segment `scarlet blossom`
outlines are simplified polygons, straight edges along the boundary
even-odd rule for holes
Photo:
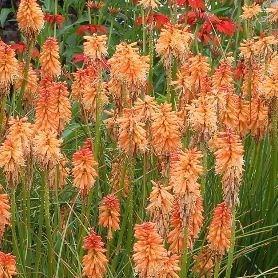
[[[220,20],[220,22],[216,24],[216,28],[219,32],[229,36],[232,36],[235,32],[236,27],[234,22],[230,20]]]
[[[101,25],[98,25],[89,24],[85,25],[82,25],[77,28],[76,33],[76,34],[81,36],[85,35],[89,35],[94,33],[101,34],[106,34],[107,32],[107,28],[105,26]]]
[[[190,6],[191,8],[204,10],[205,8],[205,1],[203,0],[174,0],[176,1],[172,1],[174,2],[179,6]]]
[[[170,23],[170,21],[169,17],[161,13],[150,13],[145,19],[145,23],[148,25],[152,25],[157,28],[159,29],[163,27],[165,25]],[[137,25],[142,25],[143,23],[143,19],[141,16],[136,18],[135,23]]]
[[[72,60],[74,63],[78,63],[80,62],[84,63],[84,62],[88,61],[88,57],[82,53],[77,53],[72,56]]]
[[[39,58],[40,54],[39,50],[37,48],[33,48],[32,52],[31,53],[32,58],[34,59]]]
[[[49,23],[52,24],[56,24],[54,23],[58,24],[59,27],[61,27],[61,26],[65,20],[64,16],[60,14],[55,14],[45,13],[44,16],[44,20]]]
[[[23,42],[18,42],[20,43],[15,43],[10,45],[10,46],[16,53],[17,54],[21,54],[26,51],[26,44]]]

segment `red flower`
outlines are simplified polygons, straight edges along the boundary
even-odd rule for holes
[[[198,8],[204,10],[205,8],[205,4],[204,0],[188,0],[189,7],[190,5],[192,8],[196,8],[196,9]]]
[[[190,8],[205,10],[205,4],[204,0],[177,0],[175,1],[178,6],[184,6],[186,5],[192,7]]]
[[[26,48],[26,44],[24,42],[21,42],[13,44],[12,43],[11,48],[18,54],[23,54],[21,53],[25,52]]]
[[[83,35],[96,33],[101,34],[106,34],[107,32],[107,28],[105,26],[101,25],[98,25],[88,24],[86,25],[82,25],[78,27],[76,31],[77,35],[83,36]]]
[[[148,24],[149,25],[153,23],[155,27],[159,29],[164,25],[169,23],[170,22],[169,18],[165,15],[160,13],[150,13],[147,18],[145,20],[147,25]],[[141,16],[136,18],[135,23],[137,25],[142,25],[143,21],[142,17]]]
[[[33,48],[31,55],[33,59],[38,58],[40,55],[40,53],[38,49],[37,48]]]
[[[82,62],[82,63],[88,58],[82,53],[76,53],[78,54],[74,54],[72,58],[72,60],[75,64],[76,63]]]
[[[220,23],[216,24],[216,29],[220,32],[229,36],[232,36],[235,32],[236,27],[234,23],[230,20],[221,20]]]
[[[60,28],[65,19],[64,16],[63,16],[59,14],[55,14],[45,13],[44,18],[45,21],[51,24],[56,24],[54,23],[58,24],[58,25]]]

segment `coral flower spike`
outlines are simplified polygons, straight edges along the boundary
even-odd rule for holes
[[[108,228],[108,239],[112,239],[112,232],[120,229],[119,223],[120,221],[119,216],[120,218],[120,204],[118,199],[115,195],[111,194],[106,196],[102,199],[99,209],[100,213],[99,218],[99,224],[104,227]]]
[[[35,38],[39,33],[42,29],[44,24],[44,16],[42,11],[36,0],[21,0],[19,6],[17,14],[17,19],[19,27],[22,33],[23,32],[26,37],[31,38]]]
[[[83,257],[82,263],[83,265],[83,276],[84,276],[88,278],[101,278],[105,276],[107,269],[108,260],[105,254],[106,250],[104,247],[104,244],[100,236],[99,237],[93,229],[90,233],[84,240],[83,248],[87,250],[87,254]]]
[[[16,259],[14,255],[4,253],[0,251],[0,278],[11,278],[11,277],[16,275],[17,274],[16,269]]]
[[[50,37],[45,41],[45,42],[42,47],[42,51],[40,57],[41,68],[42,74],[43,76],[58,77],[61,73],[61,65],[59,59],[59,46],[57,41],[56,38]]]
[[[17,59],[15,57],[15,51],[9,46],[4,43],[0,40],[0,96],[8,92],[10,85],[12,85],[15,81],[17,77],[18,73],[18,69],[19,67]]]
[[[228,250],[230,245],[231,233],[232,217],[231,210],[224,201],[223,203],[217,205],[217,206],[214,211],[212,221],[209,228],[209,232],[207,237],[209,244],[210,249],[214,251],[220,255],[222,255]]]
[[[156,224],[151,222],[146,222],[139,225],[139,224],[135,225],[135,238],[137,241],[134,245],[133,250],[134,252],[133,259],[135,263],[135,269],[138,273],[140,278],[158,277],[159,272],[163,269],[165,260],[167,256],[167,252],[162,243],[163,241],[162,237],[157,232]]]

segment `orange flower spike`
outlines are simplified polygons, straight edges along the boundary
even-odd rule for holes
[[[62,156],[60,149],[60,147],[62,143],[62,139],[58,139],[56,133],[52,132],[50,132],[40,131],[40,132],[36,134],[33,140],[34,148],[34,153],[37,159],[42,165],[44,167],[48,167],[52,168],[54,166],[58,164]]]
[[[163,241],[162,237],[158,234],[157,229],[155,223],[150,222],[146,222],[142,224],[136,224],[134,230],[135,228],[135,237],[136,241],[133,248],[134,253],[133,256],[133,260],[135,264],[135,270],[138,274],[140,278],[158,277],[159,272],[163,267],[165,259],[167,255],[167,251],[163,246]]]
[[[60,76],[61,72],[61,64],[59,60],[60,59],[59,54],[59,47],[57,39],[52,37],[49,37],[44,43],[42,47],[42,50],[40,55],[41,71],[43,76],[48,76],[54,78]]]
[[[256,97],[251,99],[250,114],[251,117],[250,122],[250,126],[251,134],[257,138],[257,139],[261,139],[266,133],[268,126],[269,118],[268,120],[269,110],[268,106],[266,103],[263,99],[259,97]]]
[[[15,57],[15,52],[12,48],[1,41],[0,42],[0,96],[1,96],[9,91],[10,85],[14,84],[15,81],[18,76],[18,72],[19,66],[17,59]]]
[[[158,111],[154,114],[153,119],[151,126],[152,141],[151,143],[154,150],[156,154],[168,154],[177,150],[178,150],[181,144],[181,133],[180,129],[181,121],[178,117],[176,112],[172,111],[171,104],[165,103],[160,105]]]
[[[152,221],[156,223],[158,228],[159,233],[163,236],[164,236],[168,229],[170,217],[171,212],[174,199],[173,195],[168,191],[170,191],[170,187],[164,186],[162,184],[151,181],[153,186],[150,195],[149,200],[149,204],[146,209],[148,212]]]
[[[198,273],[199,277],[211,277],[211,274],[213,270],[214,264],[214,260],[213,251],[209,249],[206,245],[204,248],[202,248],[198,255],[194,257],[194,262],[193,271],[194,273]]]
[[[34,38],[39,34],[43,27],[44,23],[44,16],[42,11],[36,0],[21,0],[19,6],[17,14],[17,20],[19,27],[20,31],[27,37],[32,38]]]
[[[138,149],[141,153],[145,151],[147,145],[146,132],[144,128],[144,124],[138,120],[137,116],[135,113],[135,112],[134,108],[129,109],[124,109],[122,117],[118,118],[119,130],[118,144],[120,148],[128,154],[133,156],[136,152]]]
[[[131,89],[139,88],[146,85],[147,78],[149,71],[149,56],[139,56],[139,48],[135,46],[138,43],[125,44],[127,43],[121,43],[116,46],[116,51],[112,57],[110,58],[108,62],[111,67],[111,75],[112,79],[115,79],[126,86]]]
[[[172,228],[167,237],[167,240],[170,245],[169,248],[172,252],[174,252],[180,255],[185,245],[185,235],[183,225],[183,220],[182,218],[180,204],[178,199],[175,199],[173,204],[173,208],[171,218],[171,228]]]
[[[42,131],[49,132],[47,131],[57,132],[58,130],[59,122],[59,118],[57,112],[57,102],[55,98],[53,96],[53,91],[49,89],[52,87],[52,83],[47,84],[47,89],[41,86],[39,91],[39,95],[36,103],[35,110],[35,130],[38,131]]]
[[[228,130],[224,132],[219,132],[215,137],[210,140],[209,144],[212,150],[214,150],[215,155],[216,159],[216,165],[215,170],[217,174],[224,174],[227,169],[233,167],[238,168],[240,173],[242,173],[244,164],[243,157],[244,150],[243,147],[242,142],[239,136],[233,132]]]
[[[30,151],[32,140],[34,134],[32,126],[32,124],[28,122],[28,121],[27,117],[20,118],[16,117],[16,118],[11,117],[8,122],[9,126],[8,133],[7,137],[11,138],[12,140],[19,141],[21,144],[24,155],[29,155]]]
[[[0,238],[1,240],[5,231],[6,226],[10,226],[11,224],[11,220],[10,203],[8,194],[0,194]]]
[[[74,99],[80,101],[83,96],[84,93],[86,88],[91,87],[92,87],[92,84],[96,83],[97,77],[96,79],[97,75],[96,69],[92,66],[87,66],[87,67],[80,69],[78,69],[76,73],[72,74],[74,75],[74,80],[72,86],[72,95]]]
[[[24,156],[22,148],[20,141],[16,140],[11,139],[13,138],[8,137],[2,144],[0,148],[0,167],[2,167],[4,172],[6,175],[8,180],[10,181],[17,182],[19,173],[22,167],[25,166]]]
[[[209,243],[209,248],[214,251],[218,254],[220,255],[224,255],[227,250],[228,250],[230,246],[231,232],[232,219],[231,210],[224,201],[223,203],[217,205],[217,206],[214,211],[212,220],[210,225],[208,234],[207,239]]]
[[[268,20],[271,22],[278,22],[278,6],[277,2],[273,2],[273,4],[268,8],[266,10],[268,16]]]
[[[57,83],[53,83],[50,89],[51,91],[51,96],[53,100],[53,104],[55,104],[55,113],[57,116],[56,120],[60,121],[59,122],[57,131],[59,132],[64,129],[65,125],[69,123],[71,118],[71,104],[69,98],[69,93],[65,83],[61,82]]]
[[[229,88],[232,90],[234,86],[233,71],[232,65],[233,59],[232,57],[228,57],[221,60],[219,65],[218,67],[213,74],[212,79],[212,84],[213,88],[216,92],[221,91],[222,88]]]
[[[198,186],[195,184],[203,172],[202,162],[201,160],[203,155],[200,151],[195,148],[191,149],[187,149],[183,152],[180,153],[178,161],[177,161],[171,165],[170,183],[173,187],[173,192],[178,196],[183,197],[188,196],[194,192],[194,190],[196,194],[198,191]]]
[[[98,163],[95,161],[92,150],[90,148],[84,147],[77,151],[73,154],[73,160],[72,162],[74,167],[73,168],[74,186],[78,188],[84,196],[87,196],[90,190],[93,186],[96,180],[97,175],[98,177],[97,171],[97,167]]]
[[[82,261],[83,269],[83,275],[88,278],[104,278],[107,271],[108,260],[105,254],[106,250],[104,247],[104,244],[100,236],[98,236],[94,230],[91,230],[90,234],[84,238],[84,242],[83,247],[86,251],[87,249],[87,254],[83,257]]]
[[[120,204],[118,199],[115,195],[111,194],[103,198],[100,205],[99,210],[99,225],[108,228],[108,240],[112,239],[112,232],[120,229],[119,222],[120,224]]]
[[[142,99],[138,98],[135,102],[134,104],[134,108],[135,112],[139,119],[146,123],[151,121],[155,112],[157,112],[158,108],[158,104],[156,102],[155,98],[147,95]]]
[[[243,15],[242,13],[241,18],[246,20],[250,20],[257,16],[262,10],[261,11],[261,6],[255,3],[254,3],[250,5],[245,5],[242,7],[243,11]]]
[[[107,54],[107,39],[108,39],[106,35],[102,35],[98,36],[97,34],[93,34],[92,36],[84,36],[84,38],[86,41],[84,43],[84,54],[93,60],[102,60]]]
[[[199,133],[199,140],[208,140],[216,131],[218,127],[217,124],[218,123],[217,116],[217,101],[215,97],[211,95],[207,95],[205,96],[201,96],[197,99],[192,100],[191,105],[187,105],[188,113],[188,122],[193,130]]]
[[[181,270],[179,266],[180,262],[180,256],[179,256],[175,254],[171,254],[171,252],[167,252],[167,256],[164,262],[163,268],[160,272],[158,276],[158,277],[165,278],[180,278],[180,276],[178,274],[180,271]]]
[[[191,211],[191,213],[189,217],[189,236],[191,237],[190,240],[193,244],[195,239],[197,239],[200,231],[202,227],[204,218],[203,213],[204,209],[203,208],[203,200],[201,196],[197,197],[197,198]]]
[[[190,44],[193,40],[193,36],[188,30],[188,26],[184,27],[180,25],[173,25],[169,24],[162,29],[159,37],[156,44],[156,52],[161,58],[166,68],[171,67],[172,59],[174,57],[178,59],[182,62],[184,62],[188,55],[190,51]]]
[[[17,275],[16,266],[16,257],[12,255],[9,253],[7,254],[0,251],[0,278],[3,278],[15,276]]]
[[[243,158],[244,149],[240,137],[236,134],[229,130],[225,132],[219,132],[218,135],[211,139],[209,142],[210,147],[214,152],[216,159],[215,169],[216,173],[222,175],[222,184],[224,199],[229,206],[233,207],[237,204],[238,200],[238,192],[242,177],[244,161]]]
[[[159,5],[160,7],[160,2],[156,0],[140,0],[138,3],[138,5],[140,5],[145,9],[156,9]]]

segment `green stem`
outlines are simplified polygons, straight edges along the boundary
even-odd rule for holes
[[[87,8],[88,10],[88,18],[89,24],[92,24],[91,9],[89,7]]]
[[[55,0],[54,3],[54,15],[57,15],[58,13],[58,0]],[[57,33],[57,24],[55,21],[54,26],[54,31],[53,35],[56,39]]]
[[[143,54],[147,53],[146,52],[146,26],[145,17],[145,13],[143,8],[141,8],[142,22],[142,29],[143,33],[142,34],[143,38],[142,36],[143,44]]]
[[[271,212],[272,207],[269,206],[269,204],[274,204],[275,192],[275,187],[277,186],[278,174],[278,170],[277,172],[278,166],[278,97],[274,97],[271,104],[271,139],[270,137],[271,143],[271,155],[270,176],[270,184],[268,188],[267,201],[266,203],[268,207],[269,213],[270,218],[274,220],[275,218],[275,214]]]
[[[142,219],[144,218],[145,212],[145,203],[147,195],[147,157],[145,152],[143,155],[143,194],[142,207],[142,211],[141,216],[142,214]]]
[[[16,229],[17,223],[19,223],[19,221],[17,215],[18,215],[16,202],[16,198],[15,193],[16,195],[16,189],[14,188],[13,187],[12,192],[11,208],[12,218],[12,223],[11,227],[12,233],[13,247],[13,251],[16,257],[20,263],[20,269],[23,274],[23,277],[27,277],[26,274],[25,269],[25,265],[23,262],[22,255],[20,252],[19,246],[18,245],[18,241]]]
[[[148,36],[149,44],[149,49],[150,63],[149,78],[149,83],[151,87],[151,93],[154,97],[153,79],[153,64],[154,52],[154,48],[153,31],[153,23],[150,27],[149,32],[149,38]]]
[[[171,84],[172,78],[171,63],[168,68],[167,66],[166,73],[166,84],[167,100],[170,104],[172,99]]]
[[[214,278],[218,278],[219,277],[219,273],[221,264],[221,260],[219,259],[218,258],[215,264],[214,271]]]
[[[36,255],[35,268],[34,266],[35,272],[35,278],[39,278],[40,276],[41,258],[42,253],[41,251],[42,243],[42,239],[43,235],[42,232],[43,228],[44,210],[44,202],[43,204],[44,196],[44,192],[43,185],[40,189],[40,196],[39,201],[40,205],[39,218],[39,226],[37,238],[36,251]]]
[[[28,82],[28,75],[30,64],[31,58],[31,54],[33,47],[33,45],[34,43],[32,39],[29,43],[28,49],[26,55],[26,59],[23,76],[23,80],[21,88],[19,94],[18,99],[21,109],[22,107],[22,101]]]
[[[107,45],[109,49],[110,45],[110,44],[113,31],[114,22],[114,18],[112,18],[110,27],[109,32],[108,41]]]
[[[45,225],[47,237],[47,249],[48,263],[49,277],[52,277],[53,269],[53,264],[54,252],[53,248],[54,248],[53,244],[52,233],[51,225],[50,208],[50,201],[48,183],[48,172],[46,169],[43,175],[44,197],[43,203],[44,202]]]
[[[0,107],[0,135],[2,135],[2,129],[4,126],[5,113],[6,101],[6,95],[4,95],[1,100]]]
[[[188,267],[188,249],[187,245],[188,239],[188,229],[186,226],[185,230],[184,235],[185,244],[184,249],[182,256],[181,263],[181,270],[180,277],[186,278],[187,277]]]
[[[232,267],[233,261],[234,250],[235,244],[235,219],[236,211],[234,208],[232,215],[232,224],[231,239],[230,248],[228,253],[228,257],[226,273],[225,278],[230,278],[231,274]]]

